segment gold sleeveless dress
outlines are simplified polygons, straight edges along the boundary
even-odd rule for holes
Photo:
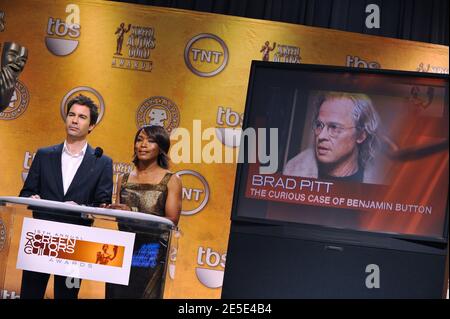
[[[169,237],[169,232],[165,230],[155,229],[150,230],[137,224],[122,220],[118,222],[119,230],[136,233],[129,284],[128,286],[106,283],[106,299],[112,299],[123,298],[132,299],[153,299],[162,298],[162,289]],[[173,173],[168,172],[158,184],[146,184],[132,183],[128,182],[129,174],[125,174],[122,179],[120,194],[120,203],[128,206],[134,211],[165,217],[165,207],[168,191],[167,185]]]
[[[165,207],[168,191],[167,184],[173,173],[168,172],[158,184],[146,184],[130,183],[128,182],[129,174],[125,174],[123,177],[121,187],[120,200],[121,204],[125,204],[133,209],[132,210],[164,217],[165,215]]]

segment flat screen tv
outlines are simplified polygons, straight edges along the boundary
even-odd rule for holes
[[[253,61],[250,76],[239,151],[240,156],[236,178],[232,217],[233,221],[246,221],[276,225],[304,225],[399,236],[442,242],[447,241],[448,235],[449,132],[448,75],[410,72]]]

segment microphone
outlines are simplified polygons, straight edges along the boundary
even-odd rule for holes
[[[103,149],[99,147],[96,147],[95,151],[94,152],[94,156],[95,154],[96,158],[101,158],[101,157],[103,154]]]
[[[103,149],[100,147],[96,147],[94,151],[95,160],[95,164],[93,165],[96,165],[97,161],[103,154]],[[92,167],[91,172],[93,169]]]

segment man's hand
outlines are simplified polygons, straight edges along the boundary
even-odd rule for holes
[[[76,202],[72,201],[66,201],[65,203],[74,205],[78,205]]]
[[[39,195],[35,194],[36,195],[31,195],[30,198],[35,199],[41,199]]]

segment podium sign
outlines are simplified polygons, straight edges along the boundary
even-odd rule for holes
[[[93,298],[100,299],[105,297],[105,283],[129,287],[134,282],[144,282],[149,279],[140,276],[158,268],[158,278],[152,278],[152,283],[156,281],[155,292],[152,296],[142,296],[142,298],[163,298],[164,286],[167,270],[175,262],[168,259],[172,243],[177,243],[171,240],[176,226],[169,220],[162,217],[136,212],[83,206],[38,199],[0,196],[0,299],[20,298],[21,280],[23,270],[64,276],[76,283],[76,278],[83,279],[78,298]],[[50,279],[44,298],[53,298],[53,285]],[[119,298],[131,298],[126,294]]]
[[[29,218],[24,218],[21,235],[16,268],[20,269],[83,279],[87,279],[119,284],[128,285],[135,234],[121,231],[102,229]]]

